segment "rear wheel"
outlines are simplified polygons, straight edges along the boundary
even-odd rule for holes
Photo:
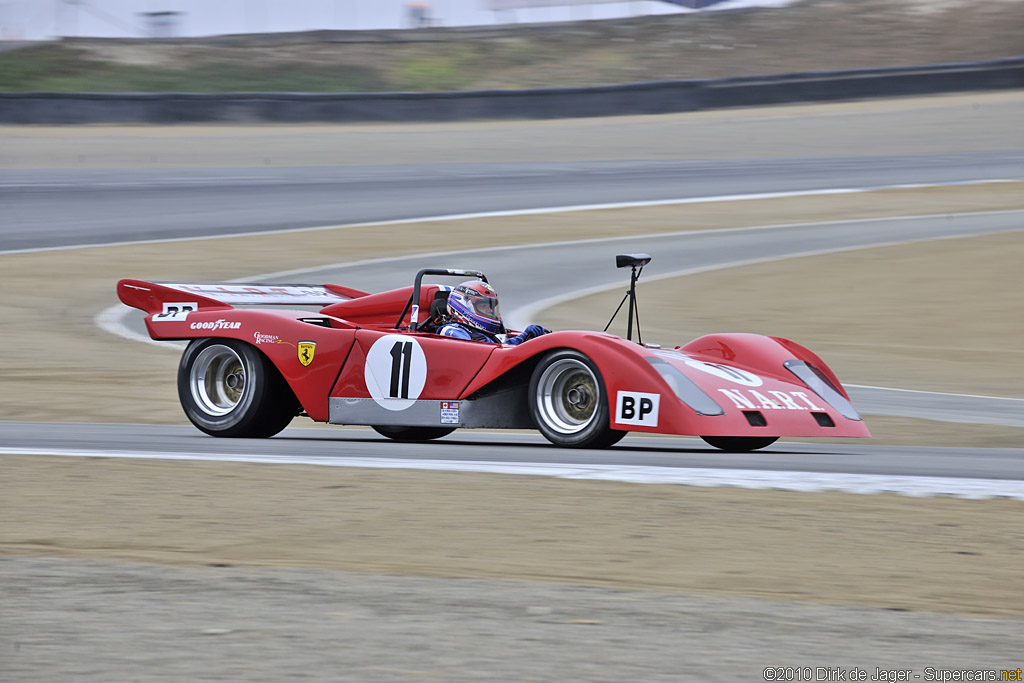
[[[572,350],[552,351],[540,361],[531,378],[529,397],[531,414],[538,429],[550,442],[563,447],[592,448],[605,448],[619,441],[627,432],[610,428],[608,401],[603,381],[597,368],[587,356]]]
[[[777,441],[778,437],[739,437],[717,436],[702,436],[701,438],[710,445],[721,450],[733,452],[747,452],[767,447]]]
[[[399,441],[412,442],[420,442],[440,438],[453,432],[456,428],[444,427],[409,427],[376,425],[371,427],[379,434],[388,438]]]
[[[178,387],[179,399],[186,415],[197,428],[212,436],[261,438],[272,436],[285,428],[299,411],[299,404],[289,386],[269,359],[251,345],[233,339],[200,339],[192,342],[183,354],[178,370]]]

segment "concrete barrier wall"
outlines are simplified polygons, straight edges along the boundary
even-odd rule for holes
[[[670,113],[733,107],[802,102],[815,102],[984,90],[1024,88],[1024,57],[992,61],[897,68],[803,73],[708,80],[657,81],[602,87],[424,93],[235,93],[213,94],[162,93],[0,93],[0,124],[266,122],[452,121],[478,119],[536,119]]]

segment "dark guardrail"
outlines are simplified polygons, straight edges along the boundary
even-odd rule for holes
[[[973,91],[1024,88],[1024,56],[999,60],[896,68],[812,72],[706,80],[655,81],[600,87],[412,93],[251,93],[194,94],[186,93],[53,93],[14,92],[0,93],[0,124],[263,122],[449,121],[476,119],[536,119],[668,113],[770,104],[829,101]]]

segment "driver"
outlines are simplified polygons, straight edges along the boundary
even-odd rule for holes
[[[501,319],[497,294],[489,284],[480,280],[464,282],[456,287],[449,295],[447,301],[448,320],[438,329],[438,334],[454,338],[501,343],[505,330]],[[503,343],[507,345],[517,345],[551,331],[533,323],[518,335],[505,339]]]

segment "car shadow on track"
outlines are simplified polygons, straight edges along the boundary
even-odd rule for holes
[[[519,435],[515,438],[503,438],[502,434],[486,440],[446,437],[429,441],[407,442],[393,440],[373,434],[356,436],[348,434],[332,434],[326,431],[322,434],[292,435],[283,434],[273,437],[274,441],[302,442],[306,441],[346,443],[372,445],[377,444],[389,449],[414,446],[419,451],[418,456],[437,454],[438,459],[476,459],[493,460],[500,457],[499,451],[521,454],[533,450],[543,452],[549,456],[554,453],[563,453],[567,459],[578,460],[580,454],[641,454],[689,455],[701,457],[712,456],[739,456],[755,458],[759,455],[772,456],[842,456],[846,453],[820,448],[814,450],[792,449],[780,444],[753,452],[723,451],[696,441],[683,445],[656,443],[653,438],[650,444],[638,444],[635,439],[631,442],[618,444],[606,449],[572,449],[559,447],[542,439]],[[466,449],[477,451],[486,448],[486,453],[465,454]]]

